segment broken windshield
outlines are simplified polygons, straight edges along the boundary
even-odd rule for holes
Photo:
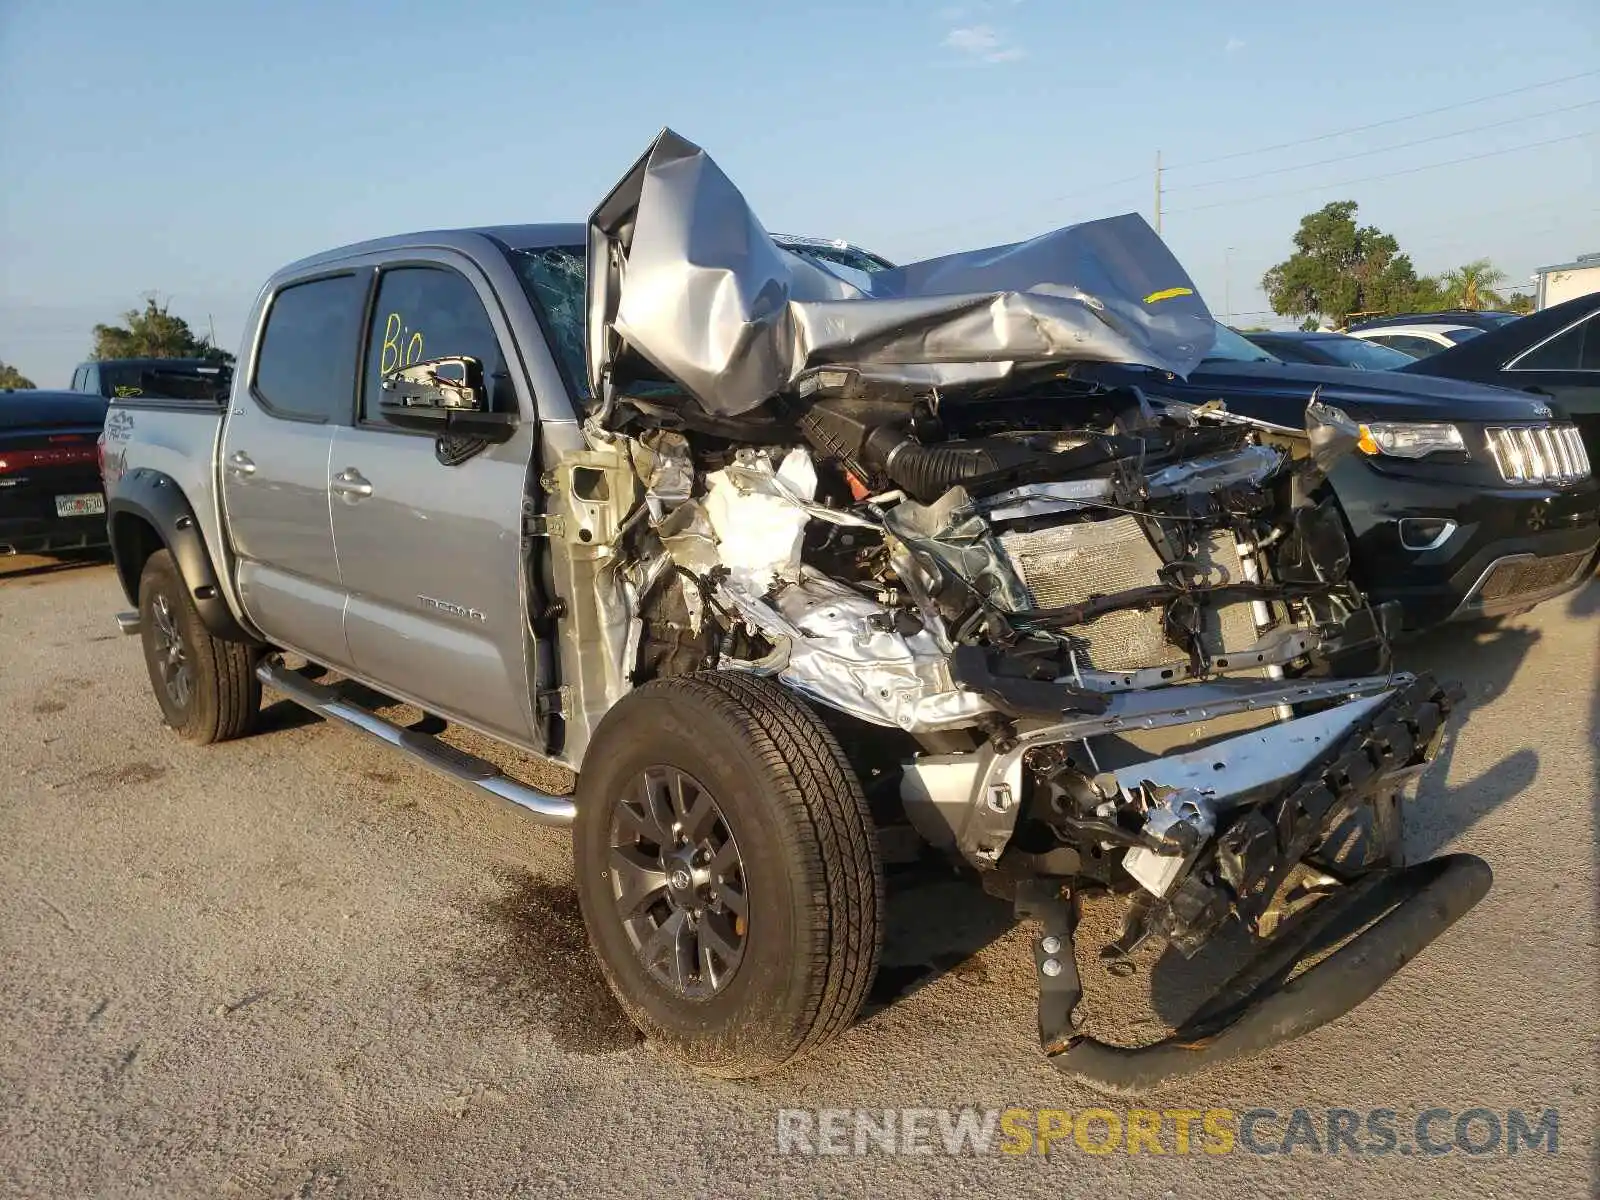
[[[549,247],[509,252],[508,258],[529,300],[541,322],[556,362],[573,396],[586,401],[589,396],[584,351],[586,252],[582,246],[569,247]]]
[[[814,261],[839,265],[870,274],[890,269],[892,264],[871,252],[842,241],[829,242],[781,235],[775,235],[773,240],[784,249]]]

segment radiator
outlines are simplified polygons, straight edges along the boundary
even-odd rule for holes
[[[1082,522],[1029,531],[1004,533],[997,539],[1038,609],[1082,603],[1091,597],[1159,583],[1162,560],[1135,517],[1123,516],[1101,521]],[[1112,611],[1067,633],[1082,666],[1112,673],[1184,663],[1187,655],[1165,638],[1162,609]],[[1201,641],[1210,655],[1247,648],[1258,639],[1249,603],[1237,603],[1205,614]],[[1210,579],[1240,580],[1241,576],[1231,534],[1217,531],[1202,547],[1199,564]]]

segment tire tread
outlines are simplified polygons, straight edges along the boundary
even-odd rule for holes
[[[883,940],[884,885],[878,838],[861,784],[834,734],[810,706],[775,680],[723,670],[657,680],[636,689],[625,703],[646,703],[657,694],[680,703],[693,697],[698,706],[714,711],[724,729],[737,730],[766,783],[764,799],[778,810],[782,851],[812,899],[792,916],[817,968],[807,973],[807,990],[792,1028],[760,1048],[741,1053],[724,1050],[694,1063],[706,1073],[735,1078],[767,1073],[808,1054],[847,1029],[861,1009],[877,971]]]
[[[163,549],[148,558],[141,573],[140,597],[143,614],[145,587],[162,588],[176,606],[176,617],[193,652],[196,695],[188,719],[176,731],[187,741],[202,745],[240,738],[254,731],[259,715],[261,698],[260,684],[255,675],[257,649],[244,643],[216,638],[207,628],[170,552]]]

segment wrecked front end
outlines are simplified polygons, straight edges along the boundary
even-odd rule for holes
[[[1488,868],[1464,856],[1405,866],[1398,799],[1438,750],[1455,694],[1389,668],[1396,612],[1370,606],[1349,580],[1350,552],[1340,513],[1321,495],[1325,469],[1355,435],[1314,405],[1304,445],[1274,445],[1224,415],[1155,413],[1137,392],[1074,382],[1071,362],[1113,356],[1184,370],[1204,353],[1210,317],[1160,243],[1056,240],[1039,254],[1017,247],[898,270],[898,277],[812,303],[813,265],[767,242],[751,217],[727,262],[692,240],[708,191],[725,220],[741,214],[714,168],[675,141],[659,178],[647,157],[597,215],[590,242],[590,353],[597,408],[585,427],[589,448],[550,483],[571,517],[566,539],[592,589],[591,648],[604,647],[610,693],[662,676],[723,669],[770,675],[834,714],[879,815],[893,811],[1036,921],[1041,1043],[1059,1067],[1109,1089],[1135,1090],[1308,1030],[1359,1003],[1488,889]],[[1125,931],[1101,953],[1121,963],[1150,938],[1190,956],[1236,919],[1261,943],[1247,967],[1164,1043],[1130,1050],[1082,1034],[1073,943],[1080,897],[1099,890],[1128,897]],[[711,305],[732,323],[648,317],[643,293],[669,279],[750,303]],[[1036,284],[1042,269],[1073,258],[1098,287]],[[1296,968],[1365,926],[1366,932],[1304,975]],[[789,290],[746,286],[755,260]],[[742,346],[737,368],[707,354]]]

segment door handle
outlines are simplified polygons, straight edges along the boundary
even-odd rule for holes
[[[330,484],[331,489],[349,503],[372,495],[373,485],[354,468],[347,468],[333,477]]]
[[[258,467],[249,456],[242,451],[235,451],[229,456],[227,465],[230,471],[237,475],[244,476],[254,475]]]

